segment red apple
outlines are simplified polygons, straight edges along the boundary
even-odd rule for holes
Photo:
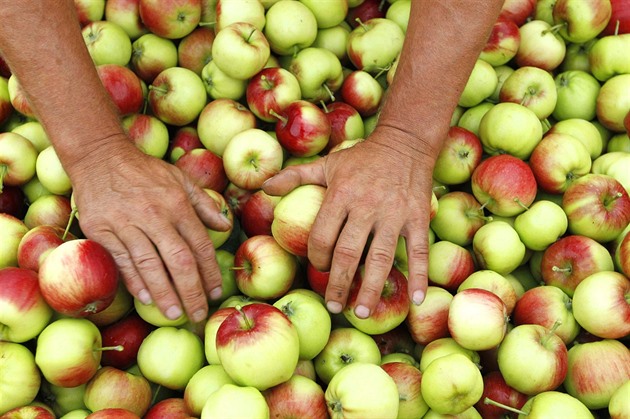
[[[480,54],[480,58],[489,63],[494,67],[506,64],[516,55],[520,42],[520,33],[517,24],[512,20],[508,18],[500,18],[495,23],[492,28],[489,38]]]
[[[44,407],[40,406],[25,406],[17,407],[6,412],[1,416],[4,419],[55,419],[55,415],[49,410]]]
[[[144,103],[144,96],[140,79],[136,75],[133,71],[126,67],[115,64],[104,64],[97,66],[97,71],[102,83],[112,99],[117,108],[120,115],[123,116],[140,112]]]
[[[382,356],[390,354],[413,354],[416,344],[413,339],[407,326],[404,323],[391,330],[381,334],[372,335],[373,340],[374,339],[378,346]]]
[[[118,408],[127,409],[141,417],[148,409],[152,401],[152,391],[149,381],[141,375],[137,375],[109,366],[104,366],[98,370],[94,376],[88,381],[85,388],[84,399],[85,404],[88,409],[94,412],[107,408]]]
[[[324,110],[325,114],[329,121],[331,126],[331,132],[329,141],[324,150],[325,152],[329,152],[332,148],[340,144],[345,141],[352,141],[360,139],[365,136],[365,129],[363,120],[357,110],[350,105],[344,102],[337,101],[324,106]]]
[[[28,99],[24,90],[15,75],[11,75],[8,80],[8,84],[7,86],[11,104],[14,109],[22,115],[31,118],[36,118],[34,111]]]
[[[290,379],[266,390],[263,393],[269,407],[269,411],[270,417],[306,417],[315,419],[319,418],[324,419],[328,418],[328,412],[323,390],[321,386],[311,379],[298,375],[293,375]]]
[[[482,160],[483,149],[479,137],[472,132],[464,128],[453,126],[449,130],[447,135],[442,144],[441,149],[437,157],[433,171],[433,175],[434,179],[446,185],[452,185],[461,184],[469,180],[474,170]]]
[[[2,189],[2,193],[0,193],[0,212],[11,215],[22,220],[26,212],[27,208],[25,195],[20,187],[16,186],[5,185]]]
[[[86,417],[86,419],[140,419],[140,416],[126,409],[120,408],[106,408],[101,410],[93,412]]]
[[[306,275],[310,288],[324,298],[329,279],[330,273],[331,272],[327,271],[323,272],[318,270],[314,267],[310,261],[307,261]]]
[[[65,241],[75,239],[75,237],[70,232],[64,241],[64,235],[65,231],[62,227],[50,225],[40,225],[31,229],[23,236],[18,248],[18,265],[23,268],[32,270],[38,272],[43,261],[53,249],[57,247]]]
[[[173,164],[175,162],[186,152],[196,148],[202,148],[204,147],[200,140],[196,127],[192,126],[185,126],[180,128],[174,133],[170,142],[169,149],[167,153],[169,161]]]
[[[201,15],[201,0],[140,0],[139,5],[139,13],[142,21],[147,28],[153,33],[164,38],[175,39],[180,39],[192,32],[197,26],[200,21]]]
[[[44,225],[55,226],[65,229],[69,222],[72,210],[70,200],[70,198],[61,195],[49,194],[37,198],[28,208],[24,218],[24,222],[27,227],[31,229],[37,226]]]
[[[200,75],[203,68],[212,58],[212,47],[215,36],[214,30],[210,27],[204,26],[199,26],[179,41],[177,49],[178,55],[178,65],[193,71]]]
[[[229,207],[231,208],[232,212],[236,218],[240,219],[242,215],[243,208],[250,197],[252,196],[253,192],[249,190],[240,187],[230,182],[229,182],[223,192],[223,195]]]
[[[331,132],[331,124],[322,110],[314,104],[304,100],[298,100],[287,105],[279,115],[279,119],[276,124],[275,131],[279,142],[290,154],[300,157],[306,157],[315,155],[322,151],[328,143]]]
[[[424,400],[421,393],[421,387],[422,373],[417,367],[400,362],[393,362],[380,366],[384,371],[393,378],[398,389],[400,402],[399,403],[398,417],[418,418],[423,417],[429,409],[429,407]]]
[[[140,345],[146,336],[153,330],[152,326],[135,313],[131,313],[115,323],[101,329],[102,343],[106,347],[122,345],[123,351],[105,351],[102,356],[101,365],[106,366],[111,366],[120,369],[125,369],[129,368],[135,364],[138,351]]]
[[[453,191],[447,193],[438,199],[438,210],[435,216],[430,221],[431,230],[442,240],[448,241],[461,246],[467,246],[472,243],[473,237],[478,229],[485,224],[489,217],[486,217],[480,203],[476,199],[472,194],[464,191]]]
[[[194,419],[187,410],[184,399],[179,397],[174,397],[165,399],[151,406],[144,416],[144,419]]]
[[[280,67],[264,68],[249,80],[247,87],[246,94],[247,103],[249,108],[256,116],[264,121],[271,122],[279,120],[274,114],[281,114],[285,107],[297,100],[301,99],[301,91],[299,83],[296,77],[292,73],[285,69]]]
[[[611,0],[610,2],[612,7],[610,20],[607,25],[602,31],[599,36],[608,36],[618,34],[630,33],[630,4],[624,0]]]
[[[405,321],[414,341],[422,345],[425,345],[437,339],[449,336],[448,323],[448,317],[450,305],[453,299],[453,295],[441,287],[428,286],[425,299],[420,306],[411,305],[409,313]]]
[[[40,286],[42,294],[50,306],[57,311],[68,316],[83,317],[103,310],[112,302],[116,293],[118,284],[118,271],[114,260],[110,253],[99,243],[88,239],[77,239],[63,243],[51,251],[40,267],[39,276]]]
[[[340,90],[343,101],[347,103],[356,109],[362,117],[367,117],[376,114],[380,106],[384,94],[384,90],[377,80],[369,73],[359,70],[355,70],[345,77]]]
[[[469,276],[475,272],[476,268],[473,256],[466,248],[451,242],[442,240],[430,245],[429,250],[429,264],[428,277],[430,285],[439,286],[454,293],[458,288]]]
[[[271,235],[271,227],[273,220],[273,214],[276,204],[280,201],[280,197],[268,195],[262,190],[258,190],[252,194],[243,206],[240,221],[243,232],[249,237],[257,235]]]
[[[479,413],[484,418],[491,419],[516,418],[517,414],[497,406],[483,402],[487,398],[491,400],[514,408],[519,409],[524,405],[528,398],[526,395],[512,388],[507,384],[499,371],[493,371],[483,376],[484,386],[484,390],[481,398],[475,407]]]
[[[130,39],[135,40],[148,31],[142,22],[139,13],[139,0],[107,0],[105,6],[105,20],[118,24],[129,35]]]
[[[202,188],[214,190],[218,192],[222,192],[228,184],[228,179],[225,172],[222,158],[210,151],[204,148],[197,148],[186,152],[173,164],[177,167],[190,176],[196,184]]]
[[[536,5],[536,0],[506,0],[503,5],[500,12],[500,18],[506,18],[511,20],[519,26],[523,25],[527,20],[534,13]]]
[[[385,18],[389,3],[378,0],[364,0],[354,7],[349,8],[347,13],[346,22],[353,28],[359,25],[357,21],[358,18],[361,22],[365,22],[373,18]]]

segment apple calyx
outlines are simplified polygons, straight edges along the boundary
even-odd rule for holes
[[[331,411],[335,413],[340,413],[343,411],[343,407],[340,401],[330,401],[329,403],[328,401],[328,406]]]
[[[485,396],[484,400],[484,404],[489,404],[503,409],[520,415],[527,416],[528,416],[528,413],[510,406],[493,400]]]
[[[243,310],[243,308],[240,304],[235,306],[235,308],[241,316],[241,321],[240,323],[243,330],[250,330],[254,327],[254,323],[246,314]]]

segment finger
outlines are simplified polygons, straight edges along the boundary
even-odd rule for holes
[[[232,227],[232,223],[221,211],[221,209],[217,203],[206,192],[195,185],[189,195],[190,195],[189,200],[196,213],[206,227],[210,228],[217,231],[227,231]]]
[[[428,251],[429,247],[427,234],[428,226],[423,230],[419,228],[408,232],[403,233],[406,240],[406,247],[408,259],[408,291],[410,299],[414,305],[420,305],[425,299],[428,283]]]
[[[206,294],[210,299],[215,300],[221,297],[222,291],[222,278],[216,258],[215,249],[208,235],[205,227],[194,217],[182,217],[182,220],[178,226],[178,230],[191,249],[196,260],[201,277],[202,284]]]
[[[109,237],[99,239],[99,241],[110,253],[114,259],[119,270],[120,275],[129,293],[145,305],[152,304],[151,295],[146,285],[137,270],[126,247],[113,234]]]
[[[370,316],[380,299],[385,281],[391,270],[393,265],[394,256],[400,229],[390,222],[384,222],[384,227],[376,230],[367,255],[365,265],[365,274],[357,297],[355,309],[355,315],[360,318],[366,318]]]
[[[333,313],[339,313],[345,307],[350,287],[360,261],[364,247],[371,230],[372,224],[365,219],[353,219],[349,218],[339,236],[334,250],[328,285],[326,291],[326,300],[328,310]]]
[[[347,211],[346,206],[341,203],[341,199],[335,195],[331,190],[326,195],[309,233],[308,242],[308,258],[315,268],[321,271],[329,271],[331,266],[334,249],[341,230],[347,217]]]
[[[290,166],[282,170],[277,174],[264,182],[262,186],[263,191],[270,195],[279,196],[284,195],[299,186],[306,184],[313,184],[322,186],[326,186],[326,182],[323,161],[326,158],[322,158],[310,163],[300,165]]]
[[[171,284],[163,263],[154,245],[144,232],[135,227],[131,226],[121,230],[119,236],[120,239],[127,249],[134,266],[142,280],[147,287],[153,301],[163,314],[168,318],[173,320],[179,318],[182,313],[181,303]]]
[[[207,318],[208,310],[207,299],[204,290],[196,259],[190,247],[182,237],[178,231],[169,225],[166,225],[157,230],[159,233],[151,237],[156,246],[165,265],[172,279],[180,299],[190,320],[194,322],[199,322]]]

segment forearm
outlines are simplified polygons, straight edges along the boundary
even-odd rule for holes
[[[426,0],[413,0],[411,10],[411,15],[403,49],[393,82],[390,87],[379,118],[379,126],[396,128],[409,134],[403,144],[387,144],[404,153],[414,153],[419,152],[436,157],[462,91],[482,48],[486,43],[492,27],[498,16],[503,0],[468,0],[459,2]]]
[[[119,118],[107,92],[103,87],[84,43],[72,0],[42,0],[34,1],[0,0],[0,9],[3,18],[0,27],[0,50],[22,86],[39,120],[45,128],[66,170],[72,178],[81,165],[89,166],[88,161],[95,156],[102,155],[116,148],[116,143],[125,141]]]

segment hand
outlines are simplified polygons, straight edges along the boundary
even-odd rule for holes
[[[74,190],[81,228],[85,236],[102,244],[113,256],[130,293],[146,305],[153,301],[168,318],[175,319],[183,313],[181,305],[192,322],[206,320],[208,311],[207,297],[215,299],[221,296],[221,275],[216,261],[214,248],[209,238],[206,227],[223,231],[230,229],[230,223],[221,213],[212,199],[175,166],[144,154],[126,139],[115,155],[106,156],[81,167],[74,179]]]
[[[398,238],[401,234],[406,240],[409,270],[409,297],[417,305],[423,301],[427,286],[429,217],[432,188],[432,172],[436,153],[431,150],[416,151],[404,147],[409,141],[408,134],[389,127],[378,127],[368,139],[348,149],[332,153],[309,164],[288,167],[262,185],[267,194],[282,195],[303,184],[318,184],[328,188],[321,208],[312,227],[308,244],[308,259],[318,270],[331,272],[325,298],[330,312],[337,313],[346,305],[349,289],[370,234],[373,236],[365,263],[366,274],[358,296],[355,314],[362,319],[368,317],[379,301],[385,280],[392,267]]]

